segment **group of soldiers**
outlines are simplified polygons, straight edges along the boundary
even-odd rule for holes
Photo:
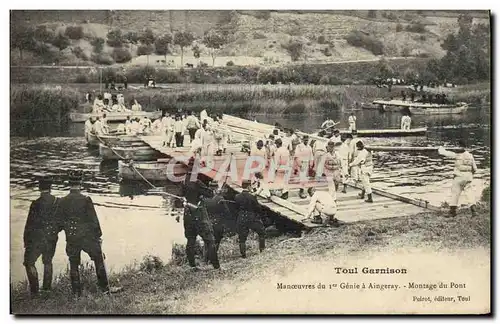
[[[86,252],[94,262],[98,281],[98,285],[104,294],[118,292],[121,287],[110,287],[104,261],[104,255],[101,248],[102,238],[102,233],[99,221],[91,198],[83,195],[81,191],[82,174],[74,173],[69,176],[70,193],[62,198],[58,198],[51,194],[52,177],[44,175],[39,181],[40,197],[31,204],[24,232],[24,264],[32,296],[39,295],[39,285],[38,274],[35,264],[38,258],[42,255],[42,261],[44,266],[42,291],[47,292],[51,290],[53,273],[52,261],[56,250],[59,232],[64,230],[66,238],[66,253],[69,259],[70,269],[70,276],[72,291],[76,296],[81,296],[82,292],[79,268],[81,261],[80,256],[82,251]]]

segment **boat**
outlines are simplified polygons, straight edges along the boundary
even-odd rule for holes
[[[404,109],[409,109],[410,112],[414,114],[456,114],[465,112],[468,107],[468,103],[460,102],[452,104],[445,104],[425,103],[408,101],[398,100],[376,100],[372,103],[378,106],[381,111],[401,111]]]
[[[108,146],[120,146],[124,147],[135,146],[139,146],[144,145],[143,141],[136,136],[135,135],[117,134],[116,135],[112,134],[101,135],[98,137],[95,133],[90,133],[86,135],[87,145],[89,146],[98,147],[100,143]]]
[[[111,148],[101,143],[99,146],[99,153],[101,157],[105,160],[122,160],[122,159],[142,161],[152,161],[165,156],[163,154],[146,145],[133,147],[114,146]]]
[[[123,180],[143,180],[144,178],[150,181],[166,181],[168,175],[181,176],[187,173],[188,167],[180,162],[176,163],[170,163],[166,161],[127,162],[119,160],[118,163],[118,167],[119,177]]]
[[[132,118],[142,118],[147,116],[150,119],[156,119],[162,117],[162,112],[160,111],[149,112],[141,111],[135,111],[133,112],[106,112],[106,117],[109,122],[122,122],[126,120],[129,116]],[[69,112],[69,117],[72,122],[84,122],[91,117],[102,117],[102,114],[73,112]]]
[[[431,107],[410,107],[409,109],[412,114],[419,115],[439,115],[456,114],[460,114],[465,112],[468,108],[468,104],[466,103],[459,103],[462,105],[458,105],[453,107],[441,107],[437,108]]]
[[[407,130],[397,129],[371,129],[357,130],[356,136],[360,137],[396,137],[419,136],[425,136],[427,131],[427,127],[421,127],[419,128],[415,128]],[[312,135],[330,138],[333,134],[333,130],[328,130],[322,135],[320,135],[321,131],[315,133]],[[341,136],[342,135],[350,134],[353,133],[349,130],[345,129],[343,130],[339,130]]]

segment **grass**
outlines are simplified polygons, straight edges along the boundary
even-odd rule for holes
[[[204,266],[203,271],[193,272],[184,264],[176,266],[175,262],[165,265],[148,256],[146,262],[153,266],[132,266],[120,273],[111,275],[111,281],[124,287],[124,292],[109,298],[96,293],[95,276],[87,265],[84,272],[84,298],[70,302],[70,288],[67,274],[62,275],[55,281],[53,294],[44,298],[29,300],[26,281],[12,288],[12,311],[16,314],[170,314],[180,312],[179,304],[183,301],[215,284],[225,281],[243,282],[264,271],[273,269],[276,265],[307,257],[325,255],[344,255],[380,247],[387,249],[395,248],[428,247],[437,250],[473,249],[478,247],[489,249],[491,236],[491,219],[489,205],[479,205],[478,216],[472,219],[467,212],[460,212],[456,218],[448,219],[434,213],[429,212],[407,217],[361,222],[334,228],[321,228],[314,230],[300,238],[292,238],[285,236],[268,239],[266,252],[259,255],[256,238],[252,234],[248,242],[249,259],[240,260],[236,237],[224,238],[219,255],[224,270],[216,271]],[[182,252],[184,248],[175,247]]]

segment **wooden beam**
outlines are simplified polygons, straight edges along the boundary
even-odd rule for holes
[[[427,201],[405,197],[398,194],[392,193],[389,192],[382,189],[372,187],[372,191],[376,194],[385,197],[393,199],[420,207],[439,212],[442,208],[435,206],[431,204]],[[361,190],[363,188],[353,183],[348,183],[348,185],[354,188]]]

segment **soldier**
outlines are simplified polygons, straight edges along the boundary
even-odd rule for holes
[[[118,287],[110,288],[104,262],[104,255],[101,248],[102,238],[101,240],[102,233],[99,221],[91,198],[80,193],[82,177],[80,173],[76,173],[71,174],[69,179],[70,193],[66,196],[60,199],[57,217],[62,224],[66,237],[66,252],[69,258],[70,266],[70,278],[73,293],[79,297],[81,296],[82,292],[79,269],[81,261],[80,255],[82,251],[86,252],[94,262],[98,281],[98,285],[104,294],[115,293],[122,289]]]
[[[185,234],[187,240],[186,249],[186,253],[189,264],[192,268],[197,269],[195,259],[195,254],[196,236],[201,236],[206,247],[207,257],[210,261],[215,269],[219,269],[220,266],[216,249],[213,229],[208,216],[205,203],[202,198],[208,198],[212,196],[211,192],[200,180],[191,181],[191,173],[187,172],[183,186],[184,206],[184,214],[183,219]]]
[[[215,247],[217,254],[219,249],[220,243],[224,235],[224,220],[230,215],[226,215],[230,212],[225,202],[223,197],[222,188],[218,189],[217,186],[218,186],[217,182],[211,182],[210,185],[214,191],[214,195],[212,198],[208,198],[204,201],[209,218],[212,225],[215,241]],[[205,260],[208,264],[208,245],[205,245],[206,249],[205,250]]]
[[[239,240],[240,253],[242,258],[246,258],[246,242],[250,229],[254,230],[259,235],[259,249],[261,253],[265,248],[265,229],[260,217],[262,213],[260,206],[257,201],[256,197],[250,193],[251,181],[249,180],[243,180],[242,185],[243,191],[235,196],[235,202],[238,209],[237,229]]]
[[[360,141],[356,143],[356,147],[359,152],[353,162],[351,162],[350,166],[359,166],[360,170],[360,174],[362,185],[362,191],[359,195],[359,199],[364,199],[365,193],[366,193],[368,197],[364,202],[373,203],[372,195],[372,191],[370,182],[370,178],[373,172],[373,165],[372,154],[365,148],[363,143]]]
[[[58,203],[58,198],[50,194],[52,179],[48,176],[43,176],[39,181],[40,197],[31,204],[24,232],[24,244],[25,250],[24,259],[24,263],[32,296],[37,296],[39,289],[38,273],[35,264],[40,255],[42,256],[42,261],[44,265],[43,282],[42,291],[49,291],[51,288],[53,270],[52,261],[55,251],[58,239],[58,234],[61,230],[60,224],[57,221],[55,214]]]
[[[337,222],[335,218],[335,214],[337,213],[337,204],[335,199],[329,192],[321,191],[317,191],[312,187],[308,189],[311,200],[307,210],[306,219],[309,219],[313,214],[316,211],[320,214],[315,216],[311,222],[315,224],[322,224],[323,220],[321,216],[326,216],[325,223],[327,225],[335,225]]]
[[[466,146],[465,141],[461,140],[459,142],[460,151],[456,153],[446,150],[442,147],[439,146],[438,153],[449,158],[455,158],[454,177],[452,185],[452,196],[450,204],[450,211],[448,217],[455,217],[457,214],[457,208],[460,196],[472,181],[474,175],[477,171],[477,166],[472,154],[466,150]],[[476,209],[474,204],[470,208],[472,216],[476,216]]]

